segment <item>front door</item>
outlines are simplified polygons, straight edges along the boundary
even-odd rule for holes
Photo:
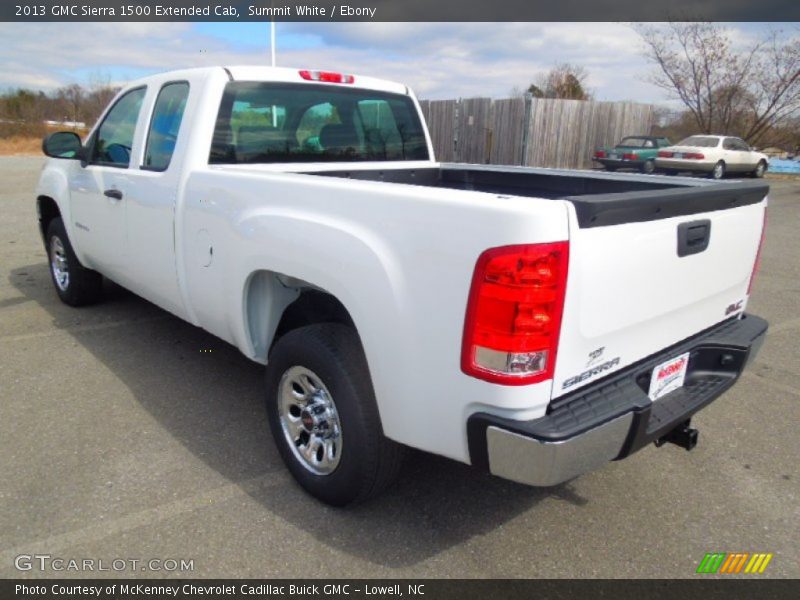
[[[72,231],[86,266],[96,269],[111,279],[124,284],[126,277],[126,204],[125,195],[131,188],[130,162],[134,137],[146,89],[142,87],[134,89],[120,97],[104,118],[89,143],[89,155],[86,163],[70,181]]]

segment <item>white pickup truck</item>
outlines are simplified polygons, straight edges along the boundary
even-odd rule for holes
[[[731,386],[759,348],[768,326],[764,320],[744,313],[763,240],[768,187],[762,181],[718,182],[655,176],[437,163],[416,97],[402,84],[333,72],[255,67],[219,67],[172,72],[135,81],[119,93],[84,142],[68,131],[50,135],[42,145],[48,157],[37,190],[38,217],[57,294],[74,307],[99,300],[105,276],[168,311],[238,347],[249,359],[266,365],[266,408],[274,441],[292,474],[308,492],[335,506],[364,500],[389,485],[407,446],[446,456],[528,485],[552,486],[654,443],[672,442],[691,450],[698,436],[689,419]]]

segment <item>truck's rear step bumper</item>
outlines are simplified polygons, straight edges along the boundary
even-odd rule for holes
[[[601,466],[611,460],[624,458],[679,426],[730,388],[761,347],[767,328],[767,321],[752,315],[746,315],[740,319],[729,320],[580,390],[554,401],[545,417],[530,421],[516,421],[482,413],[473,414],[467,423],[471,461],[474,465],[486,468],[495,475],[530,485],[552,486]],[[650,377],[655,366],[686,352],[690,353],[685,385],[653,403],[648,396]]]

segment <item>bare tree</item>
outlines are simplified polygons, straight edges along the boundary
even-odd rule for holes
[[[527,91],[535,97],[565,99],[587,100],[591,99],[591,94],[586,87],[586,81],[588,77],[588,72],[584,67],[567,63],[561,63],[556,65],[546,74],[537,78],[536,82],[530,85]]]
[[[772,128],[777,127],[800,112],[800,37],[788,37],[774,30],[743,48],[735,46],[728,31],[718,24],[702,22],[672,22],[662,25],[640,25],[634,26],[644,42],[644,56],[657,66],[649,81],[680,101],[692,115],[698,129],[704,133],[735,134],[755,144]]]
[[[60,88],[56,92],[56,98],[61,104],[65,113],[60,120],[76,122],[80,120],[86,98],[86,93],[83,87],[77,84],[73,84]]]
[[[120,89],[118,86],[113,85],[110,74],[97,71],[91,74],[89,80],[89,85],[84,110],[80,119],[90,126],[96,121]]]

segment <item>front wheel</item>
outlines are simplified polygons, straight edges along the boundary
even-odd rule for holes
[[[72,247],[61,218],[53,218],[47,228],[45,245],[48,256],[51,277],[57,293],[62,302],[72,306],[79,306],[93,303],[99,300],[102,294],[102,276],[98,273],[84,267],[77,258]]]
[[[763,160],[758,163],[755,169],[751,174],[753,178],[763,178],[768,166],[766,164]]]
[[[722,161],[718,161],[715,165],[713,169],[710,174],[711,178],[717,180],[721,179],[724,177],[726,170],[725,163]]]
[[[383,491],[395,478],[401,465],[404,447],[384,437],[364,352],[354,328],[345,325],[327,323],[307,326],[291,331],[280,338],[272,348],[267,369],[267,413],[272,434],[281,456],[294,478],[306,491],[326,503],[337,506],[361,502]]]

